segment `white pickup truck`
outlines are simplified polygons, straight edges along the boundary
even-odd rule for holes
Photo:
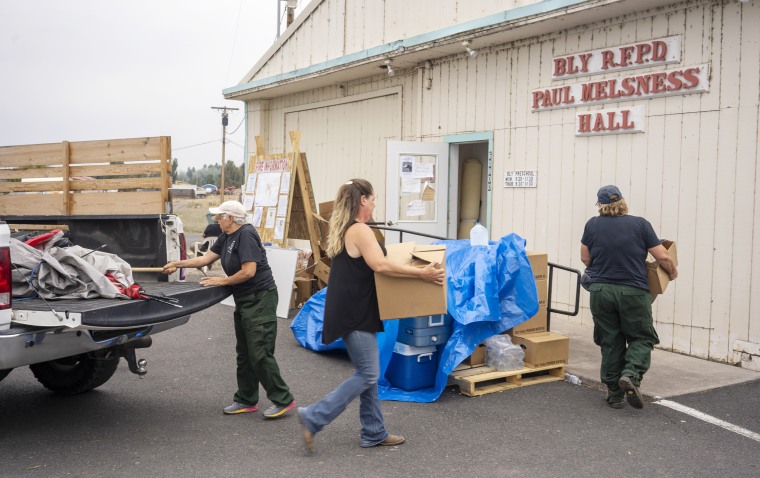
[[[179,260],[184,247],[180,221],[174,215],[158,215],[54,217],[44,217],[45,223],[65,223],[69,226],[74,244],[95,249],[105,244],[104,251],[116,254],[135,267],[139,266],[152,272],[134,274],[134,278],[149,294],[169,298],[173,305],[153,300],[85,299],[51,300],[36,299],[12,301],[12,282],[13,261],[9,245],[11,231],[5,221],[11,224],[40,222],[40,217],[2,217],[0,221],[0,381],[16,367],[28,366],[41,384],[56,393],[70,395],[87,391],[106,383],[115,372],[121,357],[125,358],[131,371],[139,375],[146,374],[146,361],[137,359],[135,349],[150,347],[152,335],[186,323],[190,315],[217,303],[229,295],[229,291],[221,287],[204,287],[194,284],[168,280],[156,270],[169,260]]]

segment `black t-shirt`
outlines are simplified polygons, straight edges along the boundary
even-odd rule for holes
[[[227,275],[231,276],[240,271],[244,262],[255,262],[257,266],[255,275],[246,281],[231,286],[235,298],[243,297],[259,291],[272,288],[275,284],[271,269],[267,262],[266,253],[256,229],[250,224],[244,224],[241,228],[229,235],[225,234],[220,235],[210,250],[219,255],[222,268]]]
[[[589,248],[592,264],[587,270],[592,283],[600,283],[621,284],[643,289],[648,291],[646,265],[645,265],[648,249],[657,246],[660,242],[651,225],[646,219],[635,216],[626,215],[624,216],[598,216],[590,219],[585,226],[581,242]]]
[[[374,272],[367,264],[363,257],[353,258],[344,249],[332,259],[325,303],[322,343],[328,344],[353,331],[380,332],[384,330],[380,318],[375,283]],[[380,244],[383,254],[387,255],[385,248]]]
[[[202,234],[204,238],[209,237],[217,237],[222,235],[223,233],[218,223],[212,223],[207,226]]]
[[[205,238],[209,238],[213,237],[215,238],[223,234],[220,227],[218,223],[212,223],[207,226],[204,231],[202,235]],[[204,242],[200,245],[199,250],[202,252],[206,252],[208,248],[208,243]]]

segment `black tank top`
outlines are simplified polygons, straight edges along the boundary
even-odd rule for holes
[[[380,332],[384,330],[380,319],[375,286],[374,272],[367,264],[363,257],[353,258],[349,255],[345,248],[332,259],[328,284],[325,307],[322,340],[323,344],[329,344],[353,331]],[[385,248],[380,244],[384,255],[388,255]]]

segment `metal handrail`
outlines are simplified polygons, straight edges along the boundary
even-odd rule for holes
[[[581,273],[579,270],[567,267],[557,264],[549,262],[548,290],[547,303],[547,330],[550,330],[551,318],[551,313],[553,312],[561,315],[576,316],[579,312],[579,303],[581,283]],[[551,306],[553,275],[555,268],[573,273],[575,273],[577,277],[576,282],[576,288],[574,309],[572,313],[568,311],[552,308]]]
[[[445,237],[438,236],[430,234],[418,232],[410,230],[402,229],[386,226],[380,226],[386,223],[378,222],[369,222],[367,223],[371,228],[390,231],[399,232],[399,242],[403,242],[403,234],[404,232],[415,235],[427,237],[440,240],[452,240],[452,239]]]

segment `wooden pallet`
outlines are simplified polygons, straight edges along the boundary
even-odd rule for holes
[[[564,364],[531,368],[524,368],[516,370],[501,372],[487,366],[467,367],[457,367],[449,376],[448,384],[458,386],[461,393],[468,396],[477,396],[537,384],[564,380]]]

